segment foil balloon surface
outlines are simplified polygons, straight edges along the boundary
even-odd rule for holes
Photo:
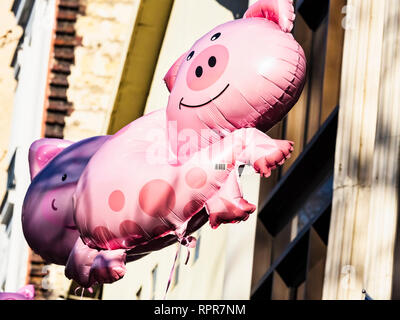
[[[35,295],[35,290],[33,285],[26,285],[14,293],[10,292],[0,292],[0,300],[33,300]]]
[[[243,164],[252,166],[261,176],[268,177],[273,169],[284,163],[293,149],[293,142],[273,139],[263,133],[283,118],[298,100],[304,85],[306,69],[305,53],[290,33],[295,17],[292,0],[260,0],[248,9],[243,18],[217,26],[198,40],[175,63],[167,73],[164,79],[170,94],[166,108],[148,114],[134,121],[112,136],[91,138],[74,144],[65,141],[39,140],[32,145],[30,164],[34,177],[25,199],[23,214],[24,233],[31,247],[48,261],[66,265],[66,276],[75,280],[85,288],[97,283],[110,283],[123,277],[126,271],[125,264],[178,241],[186,247],[195,247],[195,239],[189,235],[207,222],[214,228],[224,223],[235,223],[246,220],[257,207],[244,199],[239,183],[238,167]]]

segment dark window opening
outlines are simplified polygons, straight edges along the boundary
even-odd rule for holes
[[[259,213],[259,219],[271,237],[270,258],[270,265],[267,271],[253,287],[251,299],[286,299],[290,300],[313,299],[321,299],[327,246],[328,242],[332,197],[335,144],[338,114],[338,109],[335,110],[285,176],[275,187]]]
[[[201,238],[200,232],[199,231],[198,237],[196,243],[195,251],[194,256],[194,262],[198,260],[200,252]]]
[[[140,286],[140,287],[136,293],[136,298],[137,300],[141,300],[142,288],[142,286]]]
[[[14,152],[8,168],[7,171],[8,176],[7,177],[7,189],[14,189],[16,185],[15,174],[15,164],[16,152]]]
[[[83,289],[79,284],[74,281],[72,281],[71,285],[68,292],[67,297],[61,296],[59,297],[61,298],[69,300],[100,300],[102,299],[103,289],[103,285],[95,284],[91,286],[92,290],[90,291],[87,289]],[[46,289],[41,289],[42,291]],[[50,291],[49,293],[46,294],[50,294]]]
[[[24,29],[26,26],[31,14],[34,3],[34,0],[15,0],[12,7],[12,12],[13,12],[17,19],[18,24]]]

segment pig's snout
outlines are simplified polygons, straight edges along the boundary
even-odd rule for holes
[[[226,47],[221,45],[215,45],[206,49],[199,54],[193,61],[188,71],[187,76],[187,83],[189,88],[193,90],[198,91],[203,90],[211,86],[218,81],[223,74],[227,66],[229,59],[229,55],[228,51]]]

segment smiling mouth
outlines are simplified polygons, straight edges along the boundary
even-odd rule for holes
[[[56,199],[53,199],[51,205],[52,209],[55,211],[59,210],[58,209],[55,205],[55,203]]]
[[[229,86],[229,84],[227,84],[225,88],[216,96],[210,100],[205,103],[197,105],[189,105],[185,104],[182,102],[184,98],[182,96],[182,98],[179,104],[179,109],[181,109],[181,106],[189,107],[193,108],[205,106],[206,105],[213,101],[222,95],[226,90]]]

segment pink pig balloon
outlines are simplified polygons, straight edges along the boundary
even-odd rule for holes
[[[199,147],[206,147],[209,143],[209,139],[219,139],[219,135],[229,133],[242,128],[256,128],[262,131],[268,130],[284,117],[298,99],[303,88],[306,65],[303,51],[290,32],[293,26],[294,13],[291,0],[264,0],[256,2],[245,14],[245,18],[227,23],[217,27],[202,37],[178,60],[165,77],[167,85],[171,92],[167,109],[167,117],[169,121],[176,121],[179,133],[189,128],[198,132],[200,142]],[[174,140],[172,146],[178,155],[183,142]]]
[[[297,101],[304,86],[306,63],[303,50],[290,33],[295,15],[292,0],[260,0],[248,9],[244,18],[218,26],[198,40],[171,68],[164,79],[170,92],[167,108],[146,115],[129,124],[104,142],[94,153],[81,173],[72,196],[74,221],[80,235],[70,252],[66,265],[66,276],[87,287],[95,283],[111,283],[125,275],[125,263],[178,241],[184,246],[193,247],[196,240],[189,235],[208,220],[214,229],[223,223],[235,223],[247,220],[256,207],[244,199],[238,181],[238,165],[249,164],[264,177],[268,177],[273,169],[285,162],[293,148],[293,142],[273,139],[262,133],[282,119]],[[48,190],[51,199],[53,190]]]
[[[26,285],[14,293],[8,292],[0,292],[0,300],[33,300],[35,295],[35,290],[33,285]]]

